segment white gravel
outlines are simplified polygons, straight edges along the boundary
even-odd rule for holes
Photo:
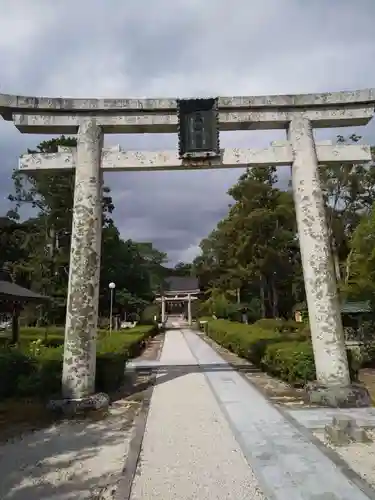
[[[367,433],[372,442],[366,443],[356,443],[354,442],[345,446],[335,446],[325,439],[324,430],[318,430],[312,433],[316,437],[329,448],[335,451],[347,464],[353,470],[365,480],[367,481],[369,485],[375,488],[375,430],[368,430]]]
[[[104,420],[95,422],[83,421],[79,422],[67,421],[53,427],[27,434],[21,439],[14,440],[5,444],[0,447],[0,500],[105,500],[112,499],[127,455],[131,433],[130,425],[125,425],[129,414],[129,404],[120,400],[111,408],[110,415]]]
[[[184,373],[171,377],[163,375],[158,377],[158,383],[155,387],[151,402],[138,470],[133,483],[131,500],[153,500],[157,499],[170,500],[218,500],[231,499],[264,500],[264,496],[260,490],[257,481],[244,456],[209,386],[203,373]],[[181,332],[171,331],[167,332],[161,359],[162,364],[197,364]]]

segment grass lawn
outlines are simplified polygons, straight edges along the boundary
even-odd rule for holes
[[[20,327],[20,342],[21,348],[26,347],[32,342],[39,339],[46,340],[50,342],[56,340],[56,344],[63,344],[64,335],[65,329],[62,327],[50,326],[52,327]],[[127,335],[144,333],[151,327],[148,325],[139,325],[134,328],[120,330],[112,332],[117,334],[120,332]],[[0,332],[0,348],[2,343],[5,343],[11,339],[11,331],[8,330],[4,332]],[[110,335],[109,330],[107,329],[98,329],[98,338],[102,338]]]

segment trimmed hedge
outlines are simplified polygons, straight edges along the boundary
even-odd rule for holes
[[[37,364],[36,360],[19,350],[13,349],[9,350],[0,351],[0,400],[11,396],[17,393],[19,380],[31,377],[35,370]]]
[[[282,336],[277,332],[273,332],[262,329],[253,325],[248,325],[229,321],[222,319],[218,320],[210,320],[206,325],[206,332],[216,342],[239,356],[244,358],[259,366],[266,350],[266,346],[271,343],[280,342],[284,340]]]
[[[293,321],[271,320],[266,319],[258,321],[252,325],[247,325],[226,320],[211,320],[205,326],[205,331],[209,337],[219,344],[243,358],[248,360],[261,369],[293,385],[300,386],[316,378],[316,374],[312,344],[310,338],[306,338],[305,325]],[[359,367],[358,361],[349,349],[347,349],[350,374],[353,381],[357,380]]]
[[[43,346],[43,338],[39,337],[42,341],[30,346],[31,350],[16,348],[11,348],[0,351],[0,399],[15,396],[35,396],[48,397],[59,393],[61,389],[61,378],[63,358],[63,346],[51,347]],[[146,343],[147,339],[157,333],[157,329],[153,326],[141,326],[130,330],[108,333],[99,332],[97,344],[96,383],[97,390],[106,392],[114,390],[121,385],[124,375],[125,364],[127,360],[140,354]]]
[[[293,320],[271,319],[266,318],[256,321],[253,325],[269,331],[275,331],[294,339],[295,340],[305,340],[310,338],[310,332],[309,327],[305,323],[299,322]]]
[[[311,344],[307,342],[290,341],[268,346],[262,361],[262,366],[271,374],[294,385],[301,385],[307,382],[315,379],[315,368],[313,350]]]
[[[17,347],[22,350],[28,352],[30,344],[38,340],[42,340],[42,345],[46,347],[56,347],[64,345],[64,327],[58,327],[54,326],[52,327],[22,327],[20,330],[19,341]],[[2,347],[11,346],[11,333],[9,332],[8,336],[3,338]],[[108,334],[108,330],[98,329],[98,337]]]

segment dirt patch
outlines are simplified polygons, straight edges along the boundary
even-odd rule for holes
[[[46,411],[45,404],[39,400],[27,398],[23,399],[9,399],[0,403],[0,442],[2,443],[10,439],[28,432],[32,432],[49,426],[56,422],[56,418],[51,413]]]
[[[250,381],[265,395],[275,404],[291,408],[310,408],[314,406],[309,404],[304,399],[305,391],[301,388],[295,388],[285,382],[273,377],[257,368],[250,362],[239,357],[235,354],[224,348],[205,335],[201,334],[201,338],[207,343],[226,361],[240,372],[246,378]]]

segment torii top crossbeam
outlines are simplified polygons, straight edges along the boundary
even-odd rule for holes
[[[5,120],[13,121],[21,132],[32,133],[77,133],[81,118],[94,115],[105,133],[167,133],[176,132],[178,127],[177,112],[177,98],[141,99],[108,98],[100,99],[83,98],[35,97],[0,94],[0,114]],[[241,130],[286,128],[293,112],[304,112],[315,128],[364,125],[372,118],[375,105],[375,88],[363,90],[309,94],[257,96],[218,97],[218,106],[220,130]]]

